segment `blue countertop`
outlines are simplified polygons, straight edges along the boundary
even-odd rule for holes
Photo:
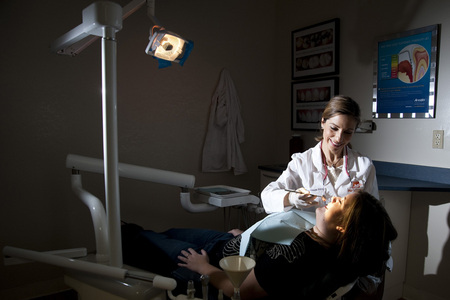
[[[417,191],[450,192],[450,169],[404,164],[377,161],[373,161],[377,172],[377,178],[379,190],[404,191]],[[258,166],[258,169],[281,174],[286,168],[286,164],[275,164],[273,165],[264,165]]]
[[[377,175],[377,179],[379,188],[379,190],[404,191],[422,191],[445,192],[450,192],[450,185],[433,182],[417,180],[404,178],[387,176],[381,175]]]

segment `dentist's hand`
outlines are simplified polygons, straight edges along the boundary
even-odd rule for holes
[[[303,209],[319,205],[319,200],[321,199],[315,199],[319,197],[314,195],[310,195],[310,192],[303,188],[299,188],[301,189],[298,189],[294,192],[290,192],[288,196],[289,198],[289,203],[293,206],[299,209]]]

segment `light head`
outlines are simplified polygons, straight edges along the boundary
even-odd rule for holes
[[[157,58],[169,61],[178,62],[176,63],[184,62],[188,55],[190,43],[178,35],[169,31],[164,29],[166,28],[156,25],[152,29],[149,38],[150,41],[145,50],[146,54],[153,56]]]

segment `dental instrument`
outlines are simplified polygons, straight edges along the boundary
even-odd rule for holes
[[[322,196],[313,194],[305,193],[301,191],[292,189],[285,188],[285,191],[290,192],[307,195],[314,197],[317,197],[313,200],[309,202],[311,203],[315,201],[314,200],[317,198],[321,198],[324,203],[319,202],[319,204],[326,204],[331,202],[331,197],[328,197],[328,198],[323,195]]]
[[[187,299],[194,299],[195,297],[195,289],[193,280],[189,280],[188,283],[186,294],[187,294]]]
[[[202,290],[203,300],[208,300],[208,293],[209,291],[208,286],[210,278],[208,275],[201,275],[200,279],[201,281],[202,286]]]

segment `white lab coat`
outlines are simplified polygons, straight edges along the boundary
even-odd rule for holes
[[[208,129],[203,149],[202,168],[202,172],[222,172],[234,169],[234,174],[237,175],[247,172],[247,168],[239,145],[245,141],[244,132],[244,124],[240,112],[240,104],[238,95],[228,70],[223,69],[221,73],[219,83],[212,97],[209,120]]]
[[[371,160],[348,147],[345,148],[343,167],[342,171],[336,179],[335,185],[333,185],[327,175],[328,170],[322,160],[321,141],[316,146],[302,153],[296,153],[292,155],[292,159],[289,163],[286,169],[276,181],[270,183],[261,193],[261,198],[264,208],[267,213],[286,211],[293,207],[284,207],[283,201],[286,194],[286,189],[296,189],[303,187],[308,190],[313,194],[327,197],[338,196],[342,197],[356,190],[361,189],[368,192],[378,199],[379,199],[378,189],[375,168]]]

